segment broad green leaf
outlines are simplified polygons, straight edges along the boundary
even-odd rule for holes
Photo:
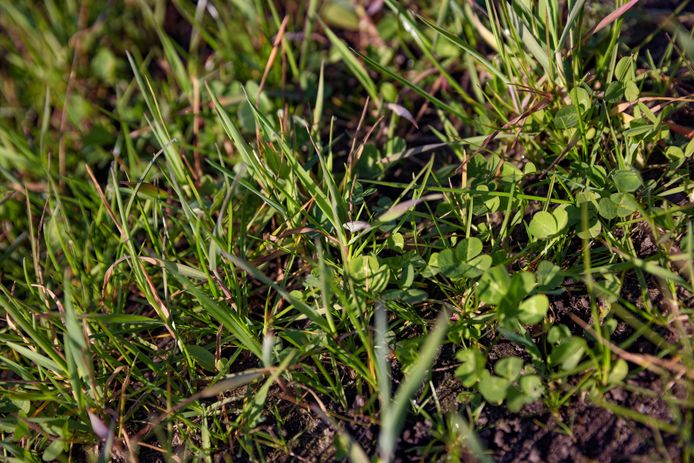
[[[422,277],[430,278],[437,275],[440,271],[440,267],[438,261],[439,257],[439,253],[434,253],[430,254],[429,260],[426,267],[422,273]]]
[[[622,359],[618,359],[615,363],[612,369],[609,374],[608,379],[608,383],[611,384],[616,385],[621,383],[627,375],[629,371],[628,365],[626,361]]]
[[[612,202],[610,198],[604,197],[599,200],[597,209],[599,214],[606,219],[611,220],[618,216],[617,209],[617,205],[613,202]]]
[[[475,237],[461,240],[453,249],[448,248],[440,252],[438,256],[438,265],[442,273],[450,278],[474,278],[484,273],[490,267],[492,260],[490,256],[484,254],[480,254],[483,248],[481,240]]]
[[[527,401],[527,398],[523,392],[515,386],[511,385],[508,389],[506,395],[506,406],[508,410],[514,413],[520,411]]]
[[[495,212],[500,208],[501,200],[499,196],[488,194],[489,188],[487,185],[481,184],[474,187],[475,197],[474,195],[473,210],[473,215],[479,216]]]
[[[625,87],[623,82],[619,81],[612,81],[608,86],[605,92],[604,97],[607,102],[612,103],[618,102],[622,99],[624,95],[624,91]]]
[[[561,324],[553,325],[549,330],[547,337],[547,341],[552,344],[557,344],[561,341],[571,336],[571,333],[567,326]]]
[[[55,439],[51,444],[46,447],[42,455],[42,460],[48,462],[57,461],[59,457],[63,454],[65,444],[62,439]]]
[[[478,389],[487,402],[498,405],[502,403],[506,396],[507,390],[510,384],[509,380],[493,375],[492,375],[485,371],[486,374],[483,375],[478,385]]]
[[[544,391],[544,387],[542,381],[540,377],[536,375],[528,375],[521,377],[519,383],[521,390],[525,395],[534,400],[539,399]]]
[[[624,82],[629,82],[634,80],[636,76],[635,71],[635,64],[633,58],[630,56],[623,56],[618,62],[615,67],[615,76],[619,81]]]
[[[352,31],[359,29],[359,18],[355,11],[353,6],[349,1],[341,0],[330,0],[325,2],[320,11],[321,17],[328,23],[333,26]]]
[[[569,207],[573,208],[573,206],[564,205],[560,205],[551,212],[555,220],[557,233],[558,233],[565,229],[569,222],[569,215],[567,211]]]
[[[401,251],[404,250],[404,237],[401,233],[397,232],[394,232],[388,239],[388,243],[390,247]]]
[[[509,290],[511,283],[511,279],[506,268],[502,265],[497,265],[486,272],[479,281],[478,286],[478,294],[481,300],[487,304],[496,305],[500,303]]]
[[[533,324],[538,323],[544,319],[549,307],[549,301],[546,295],[542,294],[538,294],[533,296],[532,296],[521,303],[519,307],[520,311],[518,319],[522,322],[528,324]]]
[[[557,129],[563,130],[573,128],[578,125],[578,120],[580,116],[576,107],[572,105],[561,107],[555,114],[554,119],[554,124]]]
[[[389,277],[390,273],[386,265],[381,265],[377,257],[370,255],[361,255],[350,260],[348,268],[350,275],[358,284],[363,286],[365,290],[376,294],[382,292],[386,287],[389,281]]]
[[[201,366],[206,370],[210,372],[214,372],[215,368],[214,355],[208,350],[201,346],[193,345],[188,345],[186,348],[189,353],[198,363]]]
[[[563,279],[560,273],[561,268],[549,261],[543,260],[537,266],[535,273],[538,285],[547,289],[551,289],[556,287],[561,283]]]
[[[468,261],[479,255],[483,249],[483,244],[480,238],[472,237],[467,239],[460,241],[456,247],[457,253],[458,256]]]
[[[692,138],[687,144],[684,150],[684,153],[685,157],[689,158],[693,156],[694,154],[694,138]]]
[[[483,353],[476,349],[469,348],[457,352],[456,357],[462,364],[457,368],[455,373],[465,387],[470,387],[477,382],[485,369],[486,362],[486,358]]]
[[[581,221],[578,225],[579,228],[576,234],[579,238],[584,239],[589,239],[597,237],[600,233],[602,229],[602,225],[595,211],[594,207],[592,203],[588,205],[585,204],[581,207],[588,207],[590,211],[588,214],[587,229],[582,228],[585,227]]]
[[[536,284],[536,280],[533,273],[526,271],[522,271],[515,274],[512,278],[509,290],[509,294],[517,304],[519,302],[535,288]]]
[[[630,102],[634,102],[638,100],[639,96],[639,89],[637,84],[633,81],[629,81],[625,83],[625,89],[624,93],[626,100]]]
[[[618,169],[612,173],[612,179],[615,185],[620,192],[627,192],[627,193],[635,191],[643,184],[641,177],[638,171],[631,169]]]
[[[674,162],[681,161],[685,156],[685,154],[681,147],[675,146],[669,146],[666,150],[664,154],[670,161]]]
[[[556,219],[551,213],[544,211],[538,211],[533,217],[528,227],[529,232],[535,239],[542,240],[554,235],[559,231]]]
[[[510,381],[514,381],[520,374],[521,370],[523,366],[523,361],[520,357],[511,356],[498,360],[494,366],[495,373],[501,377],[508,379]]]
[[[550,357],[550,362],[552,365],[559,366],[564,370],[571,370],[577,366],[584,354],[587,347],[585,342],[582,338],[575,336],[571,336],[564,339],[552,350]]]
[[[397,101],[398,97],[397,89],[392,83],[388,82],[381,83],[380,92],[383,97],[385,101],[393,103]]]
[[[579,86],[572,89],[570,93],[571,98],[573,103],[579,107],[582,114],[589,110],[592,104],[590,95],[588,91],[584,88]]]

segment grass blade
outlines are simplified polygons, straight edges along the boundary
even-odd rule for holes
[[[268,285],[296,308],[305,316],[315,323],[321,328],[327,332],[331,331],[329,324],[325,318],[321,316],[318,312],[304,302],[297,299],[265,275],[253,265],[241,258],[221,251],[222,255],[236,266],[243,270],[251,276],[264,284]],[[260,358],[263,357],[261,352]]]
[[[409,407],[411,397],[415,394],[429,373],[448,328],[448,314],[444,311],[439,316],[433,329],[429,334],[418,354],[416,362],[411,367],[402,384],[397,391],[393,401],[386,411],[383,417],[379,443],[381,458],[387,462],[391,461],[394,455],[396,444],[404,423],[405,417]]]
[[[573,6],[567,18],[566,24],[560,37],[555,52],[559,52],[563,49],[565,41],[567,38],[574,24],[574,22],[578,16],[586,0],[577,0]]]
[[[471,56],[483,65],[489,71],[505,83],[508,84],[509,82],[508,78],[495,66],[480,53],[475,49],[465,43],[460,39],[446,30],[436,24],[426,17],[420,15],[418,18],[428,26],[433,29],[450,42],[461,49],[463,51]]]
[[[325,32],[333,46],[334,46],[347,66],[366,90],[372,101],[377,102],[379,101],[379,95],[375,84],[364,67],[355,57],[355,56],[340,38],[321,20],[320,20]]]
[[[455,115],[463,121],[468,121],[470,118],[466,114],[455,108],[445,103],[441,100],[415,84],[393,72],[384,67],[377,62],[367,56],[355,51],[366,63],[384,75],[397,81],[415,92],[422,97],[429,101],[440,109]]]
[[[167,271],[177,279],[180,283],[202,306],[213,318],[224,325],[234,336],[239,342],[242,347],[249,350],[260,359],[262,359],[262,349],[260,341],[250,330],[251,323],[232,311],[229,307],[223,307],[217,302],[213,300],[195,286],[186,278],[180,273],[175,265],[169,263],[165,263]]]

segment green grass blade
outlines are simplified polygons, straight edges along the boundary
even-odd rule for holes
[[[259,339],[250,330],[251,323],[237,314],[229,307],[224,307],[219,303],[213,300],[202,291],[195,286],[186,278],[180,274],[176,266],[170,264],[166,264],[167,271],[176,278],[183,287],[200,303],[204,310],[231,332],[238,341],[240,346],[250,351],[260,359],[262,359],[262,348]]]
[[[251,264],[245,260],[222,251],[221,254],[236,266],[240,268],[257,280],[269,286],[284,298],[288,302],[292,304],[296,309],[309,319],[318,325],[319,327],[327,332],[331,331],[330,326],[326,319],[322,316],[314,309],[302,301],[298,300],[272,280]]]
[[[345,63],[350,70],[365,89],[373,102],[378,103],[379,99],[379,95],[375,84],[364,67],[355,57],[355,56],[340,38],[321,20],[325,32],[333,46],[334,46]]]
[[[382,419],[382,425],[379,440],[379,448],[382,459],[387,462],[393,459],[397,441],[404,424],[405,417],[409,408],[411,398],[419,388],[430,371],[448,328],[448,314],[444,311],[439,316],[434,327],[427,337],[417,357],[416,361],[411,367],[403,382],[397,391],[392,403],[388,408]]]
[[[471,118],[469,116],[457,109],[445,103],[422,88],[399,75],[389,70],[374,60],[365,55],[355,51],[355,53],[359,54],[366,63],[381,73],[409,88],[433,104],[438,108],[449,113],[453,114],[465,122]]]
[[[472,47],[463,42],[462,40],[436,24],[426,17],[419,15],[418,18],[428,26],[436,31],[450,42],[461,49],[463,51],[471,56],[483,65],[486,69],[505,83],[508,84],[509,82],[508,78],[495,66],[480,53]]]
[[[50,370],[59,375],[63,375],[65,370],[65,369],[47,357],[27,348],[10,341],[5,341],[5,344],[20,355],[28,359],[37,365]]]
[[[567,18],[567,20],[562,33],[559,39],[555,52],[560,52],[563,48],[566,40],[569,34],[574,26],[575,21],[582,9],[585,2],[585,0],[576,0]]]

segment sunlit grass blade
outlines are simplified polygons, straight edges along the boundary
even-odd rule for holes
[[[386,76],[394,80],[411,89],[419,95],[432,103],[438,108],[455,115],[465,122],[470,117],[463,112],[447,104],[438,98],[432,95],[424,89],[392,71],[391,71],[369,57],[357,52],[367,64]]]
[[[364,88],[373,102],[376,102],[380,101],[378,92],[375,84],[362,64],[357,60],[355,56],[339,37],[321,20],[321,23],[328,38],[339,54],[347,66]]]
[[[189,281],[189,280],[180,274],[176,266],[170,264],[166,264],[167,271],[176,278],[179,282],[201,305],[204,310],[231,332],[238,341],[240,346],[248,350],[261,360],[262,358],[262,348],[259,340],[248,327],[252,325],[229,307],[224,307],[219,303],[213,300]]]
[[[427,18],[420,15],[418,18],[428,26],[452,43],[471,56],[481,64],[494,75],[507,84],[509,83],[507,76],[503,73],[480,53],[477,50],[463,42],[460,38],[452,34],[447,30],[439,26]]]
[[[555,52],[559,52],[563,49],[565,42],[572,30],[576,24],[575,23],[581,12],[582,11],[585,0],[576,0],[572,7],[570,12],[568,16],[563,30],[558,42]]]
[[[330,327],[326,319],[310,306],[294,297],[288,292],[273,281],[251,264],[241,258],[222,251],[223,256],[236,266],[244,271],[257,280],[270,287],[283,297],[286,301],[290,303],[301,313],[325,331],[330,332]]]

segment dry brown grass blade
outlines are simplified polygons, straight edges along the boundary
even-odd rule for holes
[[[259,107],[260,98],[265,86],[267,78],[277,56],[278,51],[283,39],[287,24],[288,24],[289,17],[285,16],[282,22],[273,42],[273,46],[267,61],[258,89],[255,101],[255,106]],[[258,147],[262,146],[261,140],[260,127],[256,126],[256,139]]]
[[[606,16],[591,29],[589,31],[584,37],[584,41],[593,35],[611,24],[622,16],[640,1],[638,0],[630,0],[629,2],[618,8],[611,13]]]
[[[255,105],[258,106],[260,97],[264,89],[267,78],[277,56],[279,50],[279,46],[281,45],[289,18],[288,16],[285,16],[281,24],[278,32],[273,43],[273,47],[265,67],[258,90],[258,94],[256,98]]]

